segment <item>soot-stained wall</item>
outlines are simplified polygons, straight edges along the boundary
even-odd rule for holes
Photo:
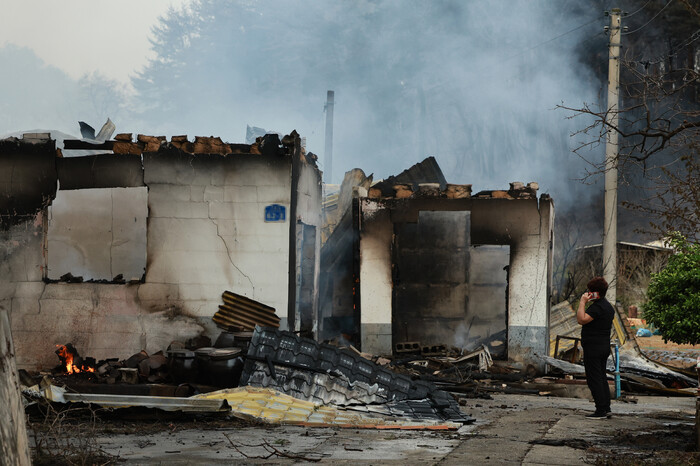
[[[95,189],[102,195],[116,188],[115,183],[147,192],[145,243],[146,270],[144,279],[125,283],[53,283],[45,265],[52,266],[51,240],[66,243],[74,239],[52,237],[47,216],[52,184],[26,170],[26,194],[18,180],[12,180],[13,191],[0,182],[0,192],[34,202],[25,216],[5,210],[0,237],[0,308],[9,311],[19,368],[46,369],[56,365],[55,345],[72,342],[84,356],[124,358],[144,348],[149,353],[167,348],[170,342],[205,334],[215,339],[219,332],[210,319],[219,306],[223,290],[233,291],[274,307],[286,329],[290,309],[288,305],[289,288],[318,280],[318,258],[309,259],[312,269],[303,271],[303,280],[296,275],[295,252],[289,253],[296,241],[297,222],[318,228],[320,219],[320,185],[317,167],[301,152],[298,142],[261,153],[253,145],[243,148],[254,153],[213,154],[189,153],[164,142],[157,152],[143,152],[141,172],[133,166],[133,157],[128,154],[126,164],[115,155],[92,157],[101,170],[95,171],[82,162],[58,163],[63,169],[57,171],[56,150],[45,145],[44,160],[52,160],[54,173],[69,178],[73,204],[90,202]],[[266,207],[276,203],[287,211],[284,220],[265,218]],[[7,164],[24,170],[22,158],[6,156],[0,150],[0,174]],[[87,230],[116,232],[116,228],[82,218]],[[307,172],[302,183],[292,177],[292,157],[297,157],[299,173]],[[110,221],[130,217],[115,214],[123,205],[112,208]],[[305,248],[306,257],[318,250],[318,244]],[[19,143],[20,150],[35,151],[37,147]],[[104,174],[109,170],[125,170],[121,176]],[[299,208],[294,210],[291,196],[295,190]],[[74,166],[84,177],[64,168]],[[116,246],[127,247],[131,239]],[[105,249],[110,250],[110,241],[105,241]],[[302,293],[308,303],[308,290]],[[130,245],[139,249],[138,240]],[[42,190],[32,185],[41,182]],[[238,150],[244,145],[230,145]],[[84,272],[73,270],[74,276]]]
[[[437,345],[452,340],[456,329],[465,327],[469,300],[469,266],[470,262],[469,211],[420,211],[416,223],[395,223],[392,250],[393,313],[392,320],[393,342],[419,341],[424,345]]]
[[[360,278],[362,351],[378,354],[391,353],[393,342],[415,339],[428,344],[468,341],[471,317],[488,316],[478,325],[485,328],[483,338],[498,342],[500,337],[506,338],[507,356],[510,360],[539,367],[541,363],[535,354],[547,354],[553,214],[553,205],[548,196],[519,198],[513,197],[448,198],[445,193],[433,193],[429,196],[398,199],[361,199],[360,248]],[[498,298],[498,294],[506,291],[503,280],[468,280],[476,272],[470,265],[470,242],[475,245],[494,245],[510,247],[507,280],[507,297]],[[434,215],[425,212],[460,213],[469,219],[468,235],[452,227],[453,237],[445,242],[439,228],[424,236],[419,234],[421,219]],[[400,273],[414,259],[432,256],[440,259],[431,264],[428,260],[419,260],[422,274],[412,275],[407,286]],[[458,221],[459,216],[447,216],[438,222],[448,231],[446,225]],[[508,303],[506,307],[480,313],[479,306],[497,305]],[[505,250],[495,254],[490,260],[497,262],[503,259]],[[412,249],[402,245],[402,236],[408,236]],[[436,244],[442,244],[444,251],[453,251],[449,258]],[[413,290],[410,295],[401,296],[404,288]],[[490,287],[486,297],[478,297]]]

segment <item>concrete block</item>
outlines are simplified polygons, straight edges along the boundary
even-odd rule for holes
[[[95,311],[95,303],[92,299],[88,300],[74,299],[43,299],[40,301],[41,309],[41,314],[46,317],[51,316],[57,317],[58,319],[75,317],[78,318],[86,316],[89,317],[91,313]],[[43,318],[37,320],[45,320]]]
[[[218,202],[210,202],[208,205],[209,210],[207,215],[211,218],[216,219],[234,219],[234,203]]]
[[[237,236],[238,232],[238,223],[232,219],[212,218],[212,220],[216,226],[216,230],[219,235],[224,237]]]
[[[233,166],[226,171],[225,184],[228,186],[291,186],[291,160],[287,158],[272,157],[268,157],[257,155],[252,156],[238,155],[233,160]]]
[[[239,222],[247,222],[252,221],[260,224],[264,224],[264,204],[256,203],[236,203],[233,211],[233,215],[231,218]]]
[[[185,202],[189,202],[191,199],[191,187],[187,185],[161,184],[149,184],[148,189],[148,200],[149,204],[153,203],[170,202],[174,201]]]
[[[188,251],[192,252],[205,251],[216,251],[223,252],[227,251],[217,233],[219,220],[207,218],[198,219],[152,218],[149,224],[149,253],[151,257],[157,257],[162,251]]]
[[[226,288],[219,285],[212,285],[204,283],[206,284],[182,284],[178,285],[180,298],[184,301],[204,301],[215,302],[221,305],[222,295]]]
[[[94,284],[88,283],[47,283],[42,298],[44,300],[52,300],[70,299],[79,300],[92,300],[95,291]]]
[[[210,201],[223,202],[224,198],[224,186],[205,186],[203,194],[204,198],[202,199],[205,201]]]
[[[15,284],[16,286],[13,297],[18,298],[27,298],[38,299],[43,292],[46,285],[43,281],[39,281],[37,282],[16,282]]]
[[[139,286],[137,293],[138,297],[141,301],[156,300],[175,300],[179,299],[179,290],[178,285],[174,284],[158,283],[147,282]]]
[[[211,186],[191,186],[190,200],[194,202],[204,202],[205,200],[204,195],[206,187],[207,188]]]
[[[22,317],[23,316],[30,316],[33,318],[37,318],[41,311],[41,308],[39,300],[35,298],[13,298],[11,301],[11,314],[14,320]]]
[[[245,203],[251,202],[254,203],[258,201],[258,195],[256,186],[224,186],[224,202]]]
[[[260,203],[276,203],[288,205],[291,200],[291,190],[290,186],[284,185],[277,185],[273,186],[257,186],[257,198]]]
[[[199,300],[183,301],[183,309],[187,314],[189,316],[210,318],[218,311],[218,306],[222,303],[221,299],[216,299],[212,300]]]
[[[147,275],[147,282],[162,283],[193,283],[228,284],[237,274],[228,255],[220,252],[212,252],[204,251],[194,254],[188,251],[170,251],[161,253],[150,263]]]
[[[15,296],[15,292],[17,284],[15,282],[5,281],[0,281],[0,299],[10,299]]]
[[[225,170],[221,170],[215,171],[211,173],[210,184],[213,186],[220,187],[225,185],[226,175]]]
[[[142,350],[141,346],[142,332],[134,327],[134,331],[106,332],[95,332],[91,333],[88,345],[91,351],[90,354],[99,359],[110,357],[126,358]]]
[[[205,202],[180,202],[174,201],[152,202],[149,201],[150,215],[151,218],[160,217],[187,218],[207,218],[209,214],[209,204]]]

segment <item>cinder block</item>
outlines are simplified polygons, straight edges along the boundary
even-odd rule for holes
[[[251,202],[253,203],[258,201],[258,194],[256,186],[224,186],[224,202],[245,203]]]
[[[236,236],[238,231],[238,225],[236,221],[229,219],[215,218],[211,220],[215,223],[218,235],[226,237],[231,236]]]
[[[16,284],[15,282],[4,281],[0,281],[0,299],[10,299],[15,296]]]
[[[208,205],[209,210],[208,215],[209,217],[217,219],[234,219],[234,204],[225,202],[210,202]]]
[[[90,283],[47,283],[42,296],[42,300],[61,300],[65,299],[82,300],[92,300],[95,290],[94,284]]]
[[[10,305],[11,309],[10,315],[12,315],[14,321],[21,322],[22,316],[30,316],[33,318],[37,318],[41,310],[40,304],[38,299],[24,298],[13,298]]]
[[[205,202],[180,202],[174,201],[152,202],[149,201],[150,217],[194,218],[207,218],[209,214],[209,204]]]
[[[149,254],[153,257],[157,257],[161,252],[176,251],[226,251],[218,235],[218,224],[221,220],[208,218],[196,219],[158,218],[151,218],[148,231],[149,241]]]
[[[289,205],[291,198],[291,187],[286,185],[276,185],[272,186],[257,186],[257,198],[260,203],[276,203]]]
[[[155,300],[175,300],[179,299],[179,290],[178,285],[162,283],[147,283],[139,285],[137,294],[139,299],[142,301]]]
[[[184,301],[201,301],[214,302],[221,305],[223,291],[227,291],[226,287],[219,285],[213,285],[206,283],[200,284],[179,284],[179,296]],[[215,305],[214,312],[218,309]],[[189,305],[187,302],[185,305]]]
[[[177,185],[171,184],[150,184],[148,187],[148,199],[149,203],[155,203],[175,201],[185,202],[190,201],[191,195],[191,190],[190,186]]]
[[[231,218],[239,222],[251,222],[249,221],[264,223],[264,205],[259,203],[236,203],[233,210],[233,216]]]
[[[224,186],[204,186],[204,201],[208,201],[223,202],[224,198]]]
[[[202,202],[205,200],[204,197],[204,193],[206,188],[211,186],[191,186],[190,200],[194,202]]]
[[[16,282],[16,288],[14,294],[14,298],[27,298],[38,299],[43,292],[46,285],[44,282],[41,281],[37,282]]]

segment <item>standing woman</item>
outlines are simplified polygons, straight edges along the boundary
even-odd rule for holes
[[[605,419],[611,416],[610,403],[610,394],[606,371],[606,363],[610,353],[610,336],[612,324],[614,317],[614,310],[612,305],[604,298],[608,288],[608,284],[603,277],[594,277],[587,285],[587,292],[581,296],[577,314],[577,322],[582,325],[581,340],[583,349],[585,370],[587,383],[595,403],[596,411],[585,417],[592,419]],[[591,301],[590,307],[585,306]]]

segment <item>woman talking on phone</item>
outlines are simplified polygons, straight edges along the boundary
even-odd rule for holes
[[[581,296],[577,313],[577,321],[582,326],[581,335],[587,384],[590,390],[595,403],[596,411],[585,417],[592,419],[605,419],[611,416],[610,403],[610,393],[606,373],[606,363],[610,353],[610,336],[614,312],[613,306],[604,298],[608,288],[608,284],[603,277],[596,277],[587,283],[587,292]],[[586,304],[591,303],[586,309]]]

